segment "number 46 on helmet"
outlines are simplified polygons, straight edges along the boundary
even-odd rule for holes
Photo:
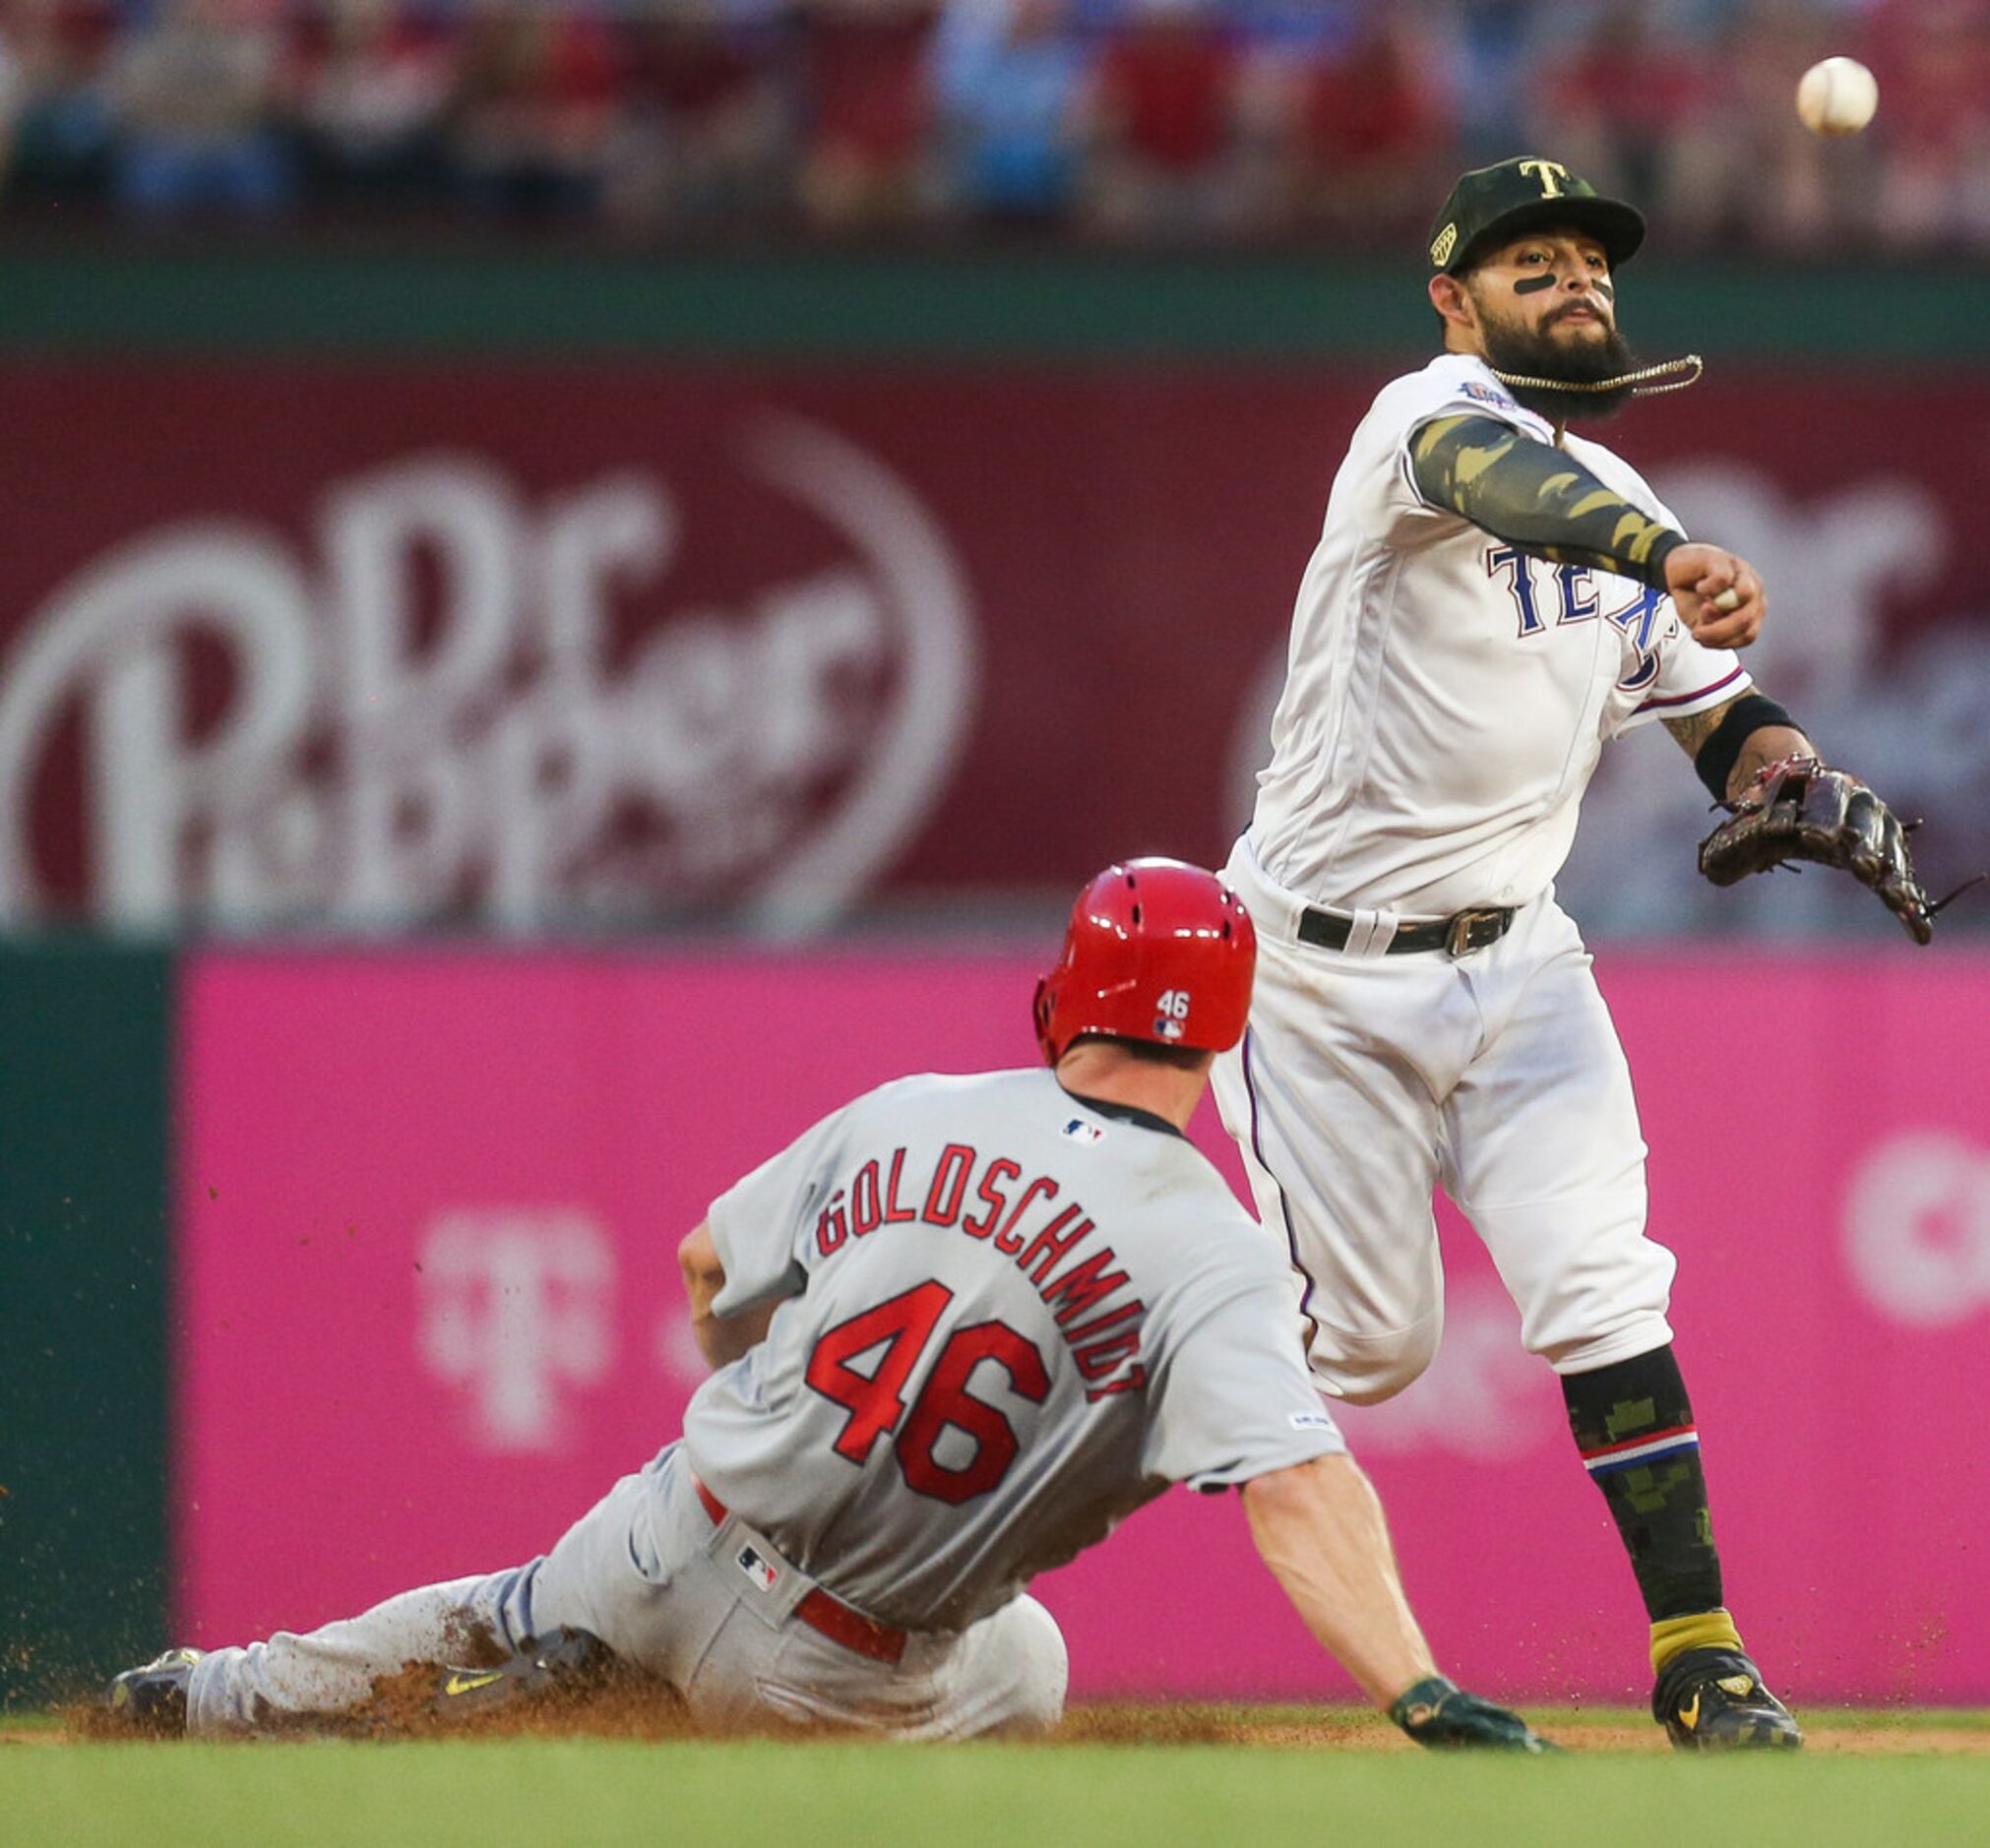
[[[1093,1033],[1217,1053],[1235,1044],[1246,1026],[1257,946],[1252,920],[1237,895],[1209,871],[1167,858],[1141,858],[1114,865],[1091,880],[1076,899],[1058,962],[1037,984],[1033,1015],[1044,1061],[1054,1067],[1075,1038]]]

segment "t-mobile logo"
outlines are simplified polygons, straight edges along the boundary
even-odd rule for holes
[[[1960,1325],[1990,1308],[1990,1152],[1970,1138],[1942,1128],[1903,1130],[1868,1150],[1850,1176],[1843,1211],[1844,1252],[1851,1277],[1868,1305],[1890,1320],[1906,1326],[1933,1329]]]
[[[1496,1280],[1468,1276],[1448,1287],[1442,1342],[1426,1373],[1399,1396],[1374,1406],[1334,1405],[1333,1413],[1356,1454],[1454,1455],[1485,1462],[1518,1457],[1548,1442],[1555,1425],[1553,1376],[1522,1347],[1517,1311]]]
[[[419,1351],[433,1375],[454,1386],[468,1386],[479,1448],[498,1452],[554,1451],[567,1432],[561,1388],[604,1380],[613,1355],[615,1260],[611,1238],[583,1208],[459,1208],[437,1217],[421,1243],[419,1259]]]

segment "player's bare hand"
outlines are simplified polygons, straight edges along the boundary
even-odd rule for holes
[[[1689,632],[1705,647],[1737,648],[1747,647],[1757,638],[1766,614],[1766,593],[1760,577],[1745,560],[1716,546],[1690,542],[1675,547],[1664,559],[1667,587]]]

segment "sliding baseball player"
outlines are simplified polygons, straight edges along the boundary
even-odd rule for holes
[[[1239,1491],[1260,1553],[1316,1635],[1374,1700],[1421,1743],[1542,1749],[1524,1721],[1443,1679],[1401,1592],[1378,1502],[1323,1407],[1292,1340],[1285,1266],[1184,1133],[1215,1055],[1243,1031],[1256,952],[1250,915],[1213,876],[1173,861],[1114,866],[1079,894],[1061,958],[1036,995],[1042,1069],[900,1079],[840,1109],[715,1201],[680,1253],[699,1343],[716,1370],[689,1404],[682,1437],[618,1484],[541,1559],[403,1593],[357,1618],[210,1652],[176,1649],[112,1684],[112,1710],[155,1732],[236,1733],[365,1711],[380,1678],[434,1663],[436,1705],[470,1707],[617,1658],[662,1678],[711,1728],[831,1726],[920,1739],[1043,1732],[1063,1713],[1067,1659],[1057,1624],[1026,1588],[1174,1483]]]

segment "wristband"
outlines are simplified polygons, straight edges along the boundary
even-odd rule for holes
[[[1716,728],[1700,747],[1694,758],[1695,770],[1716,804],[1725,805],[1728,801],[1728,779],[1749,737],[1759,729],[1773,725],[1794,726],[1793,718],[1779,704],[1752,691],[1737,698],[1728,708]]]

